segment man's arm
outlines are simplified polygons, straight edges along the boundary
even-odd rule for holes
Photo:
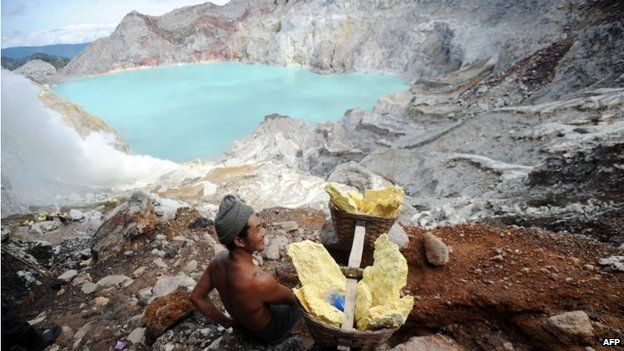
[[[228,329],[233,323],[232,319],[226,315],[219,309],[213,303],[208,295],[214,288],[211,280],[210,271],[211,267],[214,267],[215,261],[212,261],[201,276],[199,281],[192,291],[190,299],[194,306],[202,313],[215,322]]]
[[[285,286],[279,283],[270,274],[260,271],[262,272],[256,272],[254,276],[259,298],[265,303],[274,304],[285,304],[294,305],[298,303],[295,296],[291,290]]]

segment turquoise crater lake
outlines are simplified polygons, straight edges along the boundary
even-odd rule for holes
[[[300,68],[280,67],[232,62],[181,65],[114,73],[84,78],[53,87],[51,91],[80,105],[90,113],[99,117],[116,130],[129,145],[132,152],[175,161],[185,161],[193,159],[216,159],[234,140],[247,137],[268,114],[277,113],[302,119],[313,125],[321,121],[338,121],[349,108],[360,107],[370,111],[380,96],[408,89],[406,82],[396,76],[379,73],[358,73],[319,75]]]

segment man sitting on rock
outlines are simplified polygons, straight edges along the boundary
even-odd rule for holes
[[[223,198],[214,222],[219,241],[229,249],[220,253],[212,260],[192,292],[191,301],[198,310],[214,321],[227,328],[232,326],[243,335],[271,344],[276,344],[285,339],[301,318],[301,312],[298,308],[295,296],[290,289],[279,283],[269,274],[255,266],[252,259],[252,253],[264,249],[264,238],[267,232],[265,226],[251,208],[230,194]],[[208,295],[215,288],[216,288],[229,316],[216,307]]]

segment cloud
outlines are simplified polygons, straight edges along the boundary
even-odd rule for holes
[[[27,6],[21,2],[12,0],[8,1],[2,1],[2,15],[3,19],[2,30],[5,35],[11,32],[11,35],[3,36],[2,47],[27,46],[33,46],[90,42],[96,39],[110,35],[118,23],[125,15],[133,10],[149,15],[159,16],[178,8],[205,3],[206,0],[115,0],[88,2],[62,1],[47,1],[34,2]],[[212,0],[211,2],[222,5],[230,1],[228,0]],[[51,12],[59,13],[59,16],[49,16]],[[20,30],[24,34],[15,34],[15,30]],[[19,20],[11,15],[24,17]],[[4,19],[8,17],[12,17],[12,22]]]
[[[2,12],[7,15],[9,16],[13,16],[24,15],[25,9],[26,11],[26,6],[24,3],[16,1],[7,1],[2,3]]]
[[[114,31],[116,24],[111,23],[109,24],[71,24],[63,27],[36,31],[32,32],[25,36],[3,37],[2,47],[27,46],[35,46],[59,44],[80,43],[90,42],[96,39],[108,36]]]

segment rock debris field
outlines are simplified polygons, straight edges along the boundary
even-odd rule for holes
[[[193,310],[188,293],[207,264],[224,247],[218,244],[212,223],[192,208],[179,208],[171,220],[155,215],[152,200],[144,194],[137,193],[115,205],[85,211],[88,215],[64,225],[54,218],[49,226],[77,233],[96,222],[100,223],[95,235],[64,236],[54,243],[16,240],[39,234],[25,231],[19,218],[5,220],[4,248],[22,259],[18,261],[2,254],[2,295],[14,298],[23,314],[40,329],[61,324],[63,333],[51,350],[109,350],[120,340],[128,350],[303,350],[313,348],[313,341],[302,327],[281,345],[267,347],[223,329]],[[428,345],[438,350],[586,350],[587,346],[598,350],[601,338],[621,337],[624,326],[624,260],[621,249],[575,234],[562,235],[535,228],[493,227],[481,224],[464,224],[431,230],[396,225],[391,231],[390,239],[400,244],[409,268],[407,292],[415,297],[414,307],[405,325],[384,345],[385,349],[407,350]],[[321,210],[270,208],[259,213],[269,226],[266,249],[253,259],[286,286],[294,287],[298,282],[294,267],[285,253],[286,244],[307,239],[315,241],[325,240],[333,235],[332,222]],[[329,249],[339,263],[349,255],[346,251]],[[365,252],[363,265],[372,263],[371,252]],[[36,271],[50,272],[48,278]]]

